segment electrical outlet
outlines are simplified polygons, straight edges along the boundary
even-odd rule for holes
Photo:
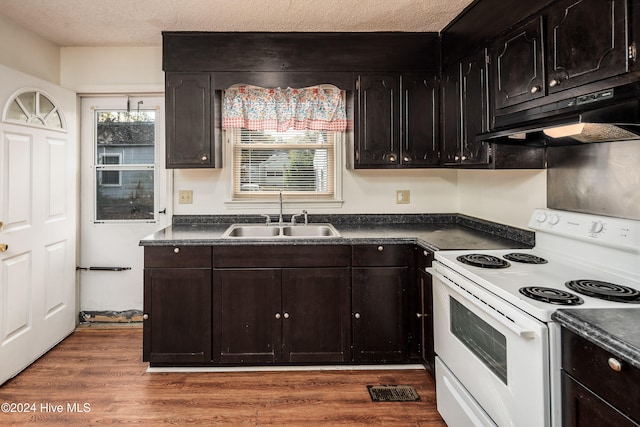
[[[193,202],[193,191],[191,190],[179,190],[179,204],[192,204]]]
[[[396,204],[409,204],[410,202],[410,190],[396,190]]]

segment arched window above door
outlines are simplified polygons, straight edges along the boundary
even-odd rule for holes
[[[20,123],[44,127],[50,129],[65,130],[64,118],[58,108],[49,96],[38,90],[23,90],[12,97],[4,110],[3,121]]]

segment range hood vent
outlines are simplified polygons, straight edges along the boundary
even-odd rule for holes
[[[640,97],[637,93],[634,99],[629,100],[629,90],[621,91],[625,96],[626,100],[617,100],[612,96],[607,99],[596,97],[597,101],[590,103],[582,104],[563,101],[569,107],[564,109],[548,111],[543,114],[539,112],[519,112],[501,121],[505,122],[514,121],[528,117],[542,116],[524,123],[511,126],[502,124],[501,129],[495,131],[478,135],[476,139],[480,141],[488,141],[498,143],[552,146],[599,142],[606,142],[630,140],[640,140]],[[605,92],[613,94],[615,90],[611,89]],[[496,122],[500,121],[497,116]]]

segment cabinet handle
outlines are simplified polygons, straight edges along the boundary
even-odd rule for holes
[[[531,94],[535,94],[539,92],[540,92],[541,88],[540,86],[537,85],[533,86],[530,90]]]
[[[553,79],[549,81],[549,86],[552,87],[558,86],[560,84],[560,80],[558,79]]]
[[[384,250],[384,247],[381,245],[377,247],[377,250],[381,252],[382,251]]]
[[[146,314],[143,314],[142,318],[143,320],[147,320],[149,319],[149,315],[145,313]]]
[[[176,247],[173,249],[173,251],[176,255],[177,254],[180,252],[180,248]]]
[[[608,359],[608,364],[611,369],[617,372],[620,372],[622,369],[622,363],[618,360],[612,357]]]
[[[355,313],[354,316],[356,319],[360,319],[361,316],[360,313]]]
[[[286,311],[283,315],[284,318],[287,319],[290,317],[289,313],[286,313]]]
[[[275,316],[276,319],[280,319],[281,318],[281,314],[280,313],[276,313]]]

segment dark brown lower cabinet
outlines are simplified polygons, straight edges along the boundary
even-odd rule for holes
[[[213,341],[214,361],[221,364],[322,363],[347,363],[350,359],[350,336],[349,332],[350,310],[349,268],[263,268],[259,269],[214,269],[214,337]]]
[[[211,269],[201,268],[147,268],[144,273],[144,308],[145,314],[143,352],[143,360],[148,361],[155,366],[195,366],[209,364],[211,360],[211,324],[212,319],[211,304]]]
[[[405,304],[405,287],[407,282],[408,272],[408,267],[366,267],[366,268],[352,268],[352,310],[353,314],[352,323],[353,356],[354,362],[360,363],[375,362],[405,362],[407,358],[407,321],[404,310]]]
[[[562,332],[562,407],[563,427],[636,427],[640,426],[640,378],[640,370],[594,343],[564,328]]]

